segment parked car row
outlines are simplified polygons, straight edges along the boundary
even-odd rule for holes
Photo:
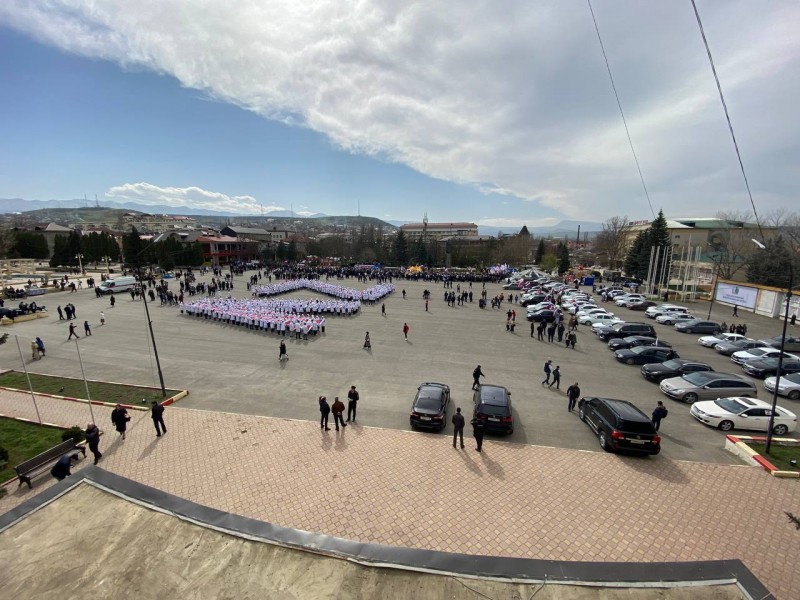
[[[473,393],[473,418],[483,421],[485,431],[491,433],[512,434],[514,429],[514,424],[510,393],[507,388],[498,385],[482,384]],[[426,382],[419,386],[413,402],[409,418],[411,429],[429,429],[439,431],[443,430],[448,423],[447,418],[451,395],[449,386],[445,384],[432,382]]]

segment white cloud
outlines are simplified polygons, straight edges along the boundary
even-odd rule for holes
[[[226,1],[142,0],[132,3],[115,0],[4,0],[0,5],[0,21],[65,50],[170,74],[187,86],[275,119],[320,131],[341,148],[404,164],[434,178],[475,185],[481,192],[524,198],[572,218],[602,218],[610,214],[649,215],[585,2],[473,2],[453,7],[443,3],[387,0],[364,2],[273,0]],[[747,208],[743,185],[693,14],[688,4],[615,0],[594,7],[640,161],[656,210],[662,205],[668,213],[713,212],[721,208]],[[797,183],[796,159],[776,167],[772,155],[777,147],[796,158],[800,130],[793,103],[783,100],[799,96],[800,3],[765,3],[734,1],[699,5],[757,199],[792,207]],[[248,206],[247,197],[205,197],[201,200]]]
[[[105,193],[106,197],[115,202],[134,202],[146,205],[160,205],[172,207],[189,207],[243,215],[267,213],[288,210],[284,207],[272,205],[262,207],[253,196],[232,196],[222,193],[209,191],[198,187],[162,187],[148,183],[140,183],[128,183],[112,187]]]

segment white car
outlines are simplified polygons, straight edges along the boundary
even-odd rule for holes
[[[772,410],[771,404],[759,399],[744,397],[730,397],[709,401],[697,402],[692,405],[690,414],[699,421],[710,426],[726,431],[734,429],[744,429],[760,431],[767,431]],[[772,432],[777,435],[784,435],[795,430],[797,425],[797,418],[795,414],[781,407],[776,407]]]
[[[576,317],[580,317],[592,314],[614,314],[604,308],[598,307],[584,307],[576,313]]]
[[[623,322],[623,320],[609,313],[604,314],[598,314],[591,317],[587,320],[581,321],[586,324],[590,324],[594,328],[595,325],[599,325],[610,326],[614,324]]]
[[[670,312],[688,312],[687,308],[676,305],[670,304],[663,304],[659,305],[650,307],[645,311],[645,315],[651,318],[655,318],[665,313]]]
[[[696,317],[687,313],[674,313],[665,313],[660,315],[655,319],[657,323],[668,325],[674,325],[683,321],[693,320],[697,318]]]
[[[584,303],[577,303],[571,306],[567,310],[572,314],[576,314],[580,311],[584,310],[588,310],[598,308],[597,305],[592,302],[588,302]]]
[[[742,339],[746,339],[746,336],[735,333],[725,333],[723,332],[715,335],[703,336],[698,339],[699,344],[705,347],[714,347],[721,342],[728,342],[737,341]]]
[[[778,357],[780,354],[780,350],[775,348],[763,347],[759,348],[751,348],[751,349],[734,352],[731,357],[732,361],[740,365],[751,359],[758,359],[770,357]],[[784,358],[799,359],[795,354],[784,353]]]
[[[785,396],[792,400],[796,400],[800,399],[800,373],[792,373],[794,374],[783,375],[781,377],[778,389],[778,395]],[[764,379],[764,387],[769,393],[774,393],[776,377],[772,376]]]
[[[621,296],[614,299],[616,305],[621,306],[627,306],[631,301],[635,300],[639,300],[638,304],[639,303],[643,302],[647,299],[644,295],[638,294],[625,294]]]

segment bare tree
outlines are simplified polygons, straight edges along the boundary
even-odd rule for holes
[[[736,274],[746,268],[749,256],[756,250],[756,246],[751,239],[753,231],[737,224],[744,224],[748,222],[748,213],[741,211],[731,210],[733,211],[721,211],[716,214],[717,219],[727,222],[727,226],[711,232],[708,242],[711,247],[713,260],[717,268],[718,276],[723,279],[733,279]]]
[[[623,216],[615,216],[608,219],[603,225],[603,230],[595,237],[595,247],[599,255],[604,256],[608,265],[612,269],[616,269],[621,266],[625,258],[628,242],[629,233],[631,228],[627,215]]]

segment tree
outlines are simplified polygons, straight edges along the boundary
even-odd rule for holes
[[[543,238],[541,238],[538,244],[535,255],[534,262],[537,265],[541,265],[546,251],[545,243]]]
[[[403,266],[408,264],[408,246],[407,239],[403,230],[400,228],[394,241],[393,256],[394,261],[397,266]]]
[[[559,275],[563,275],[565,273],[569,270],[571,266],[569,249],[567,244],[561,243],[563,244],[559,244],[559,256],[558,269]]]
[[[123,238],[123,256],[126,263],[134,267],[139,267],[144,264],[150,263],[149,257],[145,256],[146,250],[146,243],[140,237],[138,230],[133,226],[130,232],[125,234]]]
[[[13,236],[14,240],[11,248],[8,253],[10,257],[20,258],[43,259],[49,257],[49,249],[45,237],[41,234],[22,231],[16,231]]]
[[[624,216],[615,216],[608,219],[602,226],[603,228],[600,234],[595,238],[595,246],[600,254],[604,255],[606,264],[613,270],[618,269],[622,264],[625,258],[625,253],[631,226],[626,215]]]
[[[11,229],[4,227],[0,227],[0,258],[4,258],[7,257],[10,250],[13,245],[14,241],[13,232]]]
[[[751,238],[750,230],[743,227],[746,217],[745,213],[737,211],[721,211],[715,216],[726,224],[723,228],[710,232],[708,241],[718,277],[730,280],[739,272],[746,268],[748,256],[757,249]]]
[[[648,266],[650,249],[649,236],[649,230],[643,230],[638,233],[633,243],[627,252],[624,265],[624,272],[629,277],[642,279],[646,277]]]
[[[778,237],[767,240],[764,249],[752,253],[747,261],[747,273],[748,281],[757,284],[784,288],[788,286],[792,269],[797,273],[798,261],[783,236],[779,235]]]

